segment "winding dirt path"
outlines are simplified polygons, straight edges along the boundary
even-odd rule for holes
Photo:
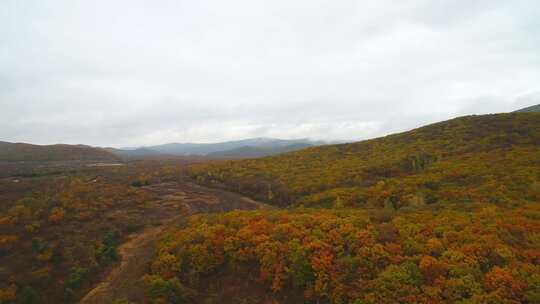
[[[130,235],[127,241],[118,247],[118,252],[121,257],[121,262],[100,283],[84,296],[79,303],[84,304],[107,304],[116,299],[126,299],[140,303],[144,297],[140,279],[146,271],[154,253],[154,244],[166,229],[192,214],[206,212],[224,212],[239,209],[248,210],[273,208],[265,204],[230,192],[217,189],[212,189],[189,183],[163,183],[145,187],[145,190],[157,194],[160,199],[151,202],[154,215],[150,214],[147,216],[155,216],[159,218],[156,225],[147,227],[140,232]]]

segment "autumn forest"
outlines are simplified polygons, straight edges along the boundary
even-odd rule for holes
[[[85,147],[53,147],[40,151],[40,159],[32,161],[33,147],[24,146],[24,160],[16,162],[17,147],[10,145],[9,158],[0,162],[0,303],[291,303],[334,303],[338,304],[401,303],[540,303],[540,112],[530,112],[459,117],[398,134],[347,144],[327,145],[253,159],[125,159],[104,150]],[[72,157],[75,150],[85,157]]]

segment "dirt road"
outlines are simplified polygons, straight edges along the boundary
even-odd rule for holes
[[[86,304],[107,304],[116,299],[127,299],[139,303],[143,296],[143,292],[140,279],[144,274],[154,253],[154,243],[167,228],[192,214],[206,212],[224,212],[238,209],[249,210],[265,208],[272,208],[267,205],[239,195],[234,193],[216,189],[212,189],[189,183],[163,183],[144,187],[144,189],[157,195],[158,199],[148,203],[152,205],[147,216],[157,218],[155,225],[149,226],[137,233],[130,235],[127,241],[118,247],[118,252],[121,257],[121,263],[110,272],[105,279],[83,297],[79,303]]]

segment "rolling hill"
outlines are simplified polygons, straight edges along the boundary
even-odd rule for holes
[[[280,155],[255,159],[198,164],[191,167],[191,175],[197,182],[215,187],[224,187],[285,208],[194,217],[187,223],[168,232],[158,244],[151,268],[143,278],[148,298],[154,301],[171,302],[177,299],[195,303],[213,303],[214,298],[223,303],[370,303],[540,303],[540,241],[540,113],[511,113],[460,117],[402,133],[355,143],[310,148]]]
[[[64,144],[48,145],[36,145],[24,143],[18,143],[0,142],[0,161],[64,161],[81,160],[104,161],[118,161],[119,157],[103,149],[82,145],[68,145]]]
[[[540,112],[540,104],[536,105],[535,105],[528,107],[515,111],[516,112]]]
[[[196,165],[192,167],[192,176],[201,183],[217,185],[278,205],[326,205],[339,202],[349,206],[370,206],[398,208],[415,205],[472,201],[509,202],[540,200],[540,113],[510,113],[462,117],[422,127],[411,131],[356,143],[316,147],[280,155],[252,160],[232,161],[206,165]]]

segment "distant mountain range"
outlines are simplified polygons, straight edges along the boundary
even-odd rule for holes
[[[251,158],[273,155],[298,150],[305,148],[324,145],[330,142],[314,141],[307,139],[286,140],[270,138],[254,138],[249,139],[216,143],[172,143],[160,145],[136,148],[104,148],[79,145],[58,144],[54,145],[38,145],[23,143],[13,143],[0,141],[0,161],[68,161],[72,160],[105,161],[118,161],[124,159],[161,159],[165,158],[194,159]]]
[[[243,140],[214,143],[171,143],[159,145],[136,148],[123,148],[117,149],[111,148],[107,148],[107,150],[119,156],[131,158],[155,156],[159,155],[166,156],[202,156],[210,158],[236,158],[259,157],[278,154],[297,150],[305,148],[329,144],[337,142],[314,141],[307,139],[299,139],[287,140],[271,138],[252,138]]]
[[[100,161],[117,161],[125,159],[157,159],[170,158],[193,159],[254,158],[280,154],[312,147],[343,143],[336,141],[331,142],[306,139],[297,139],[289,140],[259,137],[250,139],[212,143],[171,143],[152,146],[132,148],[102,148],[83,145],[69,145],[65,144],[47,145],[38,145],[23,143],[13,143],[0,141],[0,161],[64,161],[77,160]],[[540,112],[540,105],[534,105],[514,112]]]
[[[299,150],[315,146],[317,146],[309,143],[297,143],[279,147],[262,147],[244,146],[237,148],[229,150],[209,153],[207,156],[213,158],[251,158],[260,157],[279,154]]]

